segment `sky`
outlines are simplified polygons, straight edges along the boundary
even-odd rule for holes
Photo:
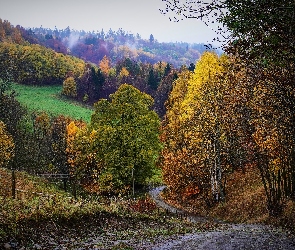
[[[41,27],[55,29],[64,29],[69,26],[71,30],[100,31],[103,29],[106,33],[110,28],[115,31],[120,28],[135,35],[138,33],[144,39],[149,39],[151,33],[158,42],[175,42],[202,43],[212,43],[213,38],[217,35],[213,31],[200,21],[195,19],[187,19],[177,22],[169,21],[169,17],[160,13],[159,9],[165,9],[165,3],[160,0],[0,0],[0,18],[3,20],[8,20],[13,26],[20,25],[26,28]]]

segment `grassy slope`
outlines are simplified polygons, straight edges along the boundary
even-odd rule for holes
[[[21,102],[23,105],[27,106],[29,110],[34,111],[45,111],[50,114],[54,116],[62,115],[69,116],[74,119],[81,119],[89,123],[91,117],[92,111],[90,108],[83,107],[79,104],[65,99],[60,96],[62,86],[30,86],[15,84],[11,87],[16,91],[17,95],[17,100]]]
[[[16,172],[16,185],[18,190],[23,190],[23,192],[18,191],[16,200],[11,198],[11,171],[0,167],[0,248],[11,239],[13,239],[23,246],[29,246],[33,242],[47,246],[53,241],[58,243],[62,239],[75,239],[75,242],[68,242],[69,249],[74,248],[73,244],[77,244],[92,235],[96,237],[101,237],[105,240],[102,244],[103,249],[111,249],[106,246],[111,246],[121,239],[134,240],[137,242],[144,240],[152,240],[156,237],[165,235],[180,234],[197,230],[203,230],[208,227],[208,224],[192,225],[191,223],[175,218],[168,214],[163,210],[157,209],[152,200],[145,196],[141,196],[134,198],[113,198],[86,196],[83,198],[74,199],[70,194],[60,190],[56,186],[41,178],[31,176],[24,172]],[[46,241],[50,238],[50,242]]]

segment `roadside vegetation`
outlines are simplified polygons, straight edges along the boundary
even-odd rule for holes
[[[180,198],[167,192],[162,193],[162,197],[167,203],[172,205],[189,213],[195,214],[209,218],[214,218],[222,221],[226,223],[235,223],[260,224],[273,225],[287,231],[292,234],[295,234],[295,216],[295,203],[290,199],[284,203],[284,211],[280,216],[276,217],[270,216],[267,207],[267,203],[264,189],[259,172],[255,167],[249,166],[243,170],[236,171],[227,177],[226,192],[227,197],[225,201],[211,207],[200,197],[195,195]]]
[[[97,247],[105,249],[110,249],[120,242],[122,249],[129,246],[123,241],[146,242],[153,242],[158,237],[163,237],[172,235],[198,231],[215,226],[212,224],[204,224],[194,225],[171,214],[169,214],[164,210],[156,207],[155,203],[147,196],[145,192],[138,192],[133,196],[110,196],[110,197],[95,195],[91,195],[84,191],[80,190],[79,196],[76,200],[71,194],[61,190],[58,184],[51,183],[46,179],[29,175],[24,172],[16,172],[16,184],[17,190],[15,200],[11,196],[11,171],[6,169],[0,168],[0,242],[1,246],[8,242],[22,246],[34,248],[36,244],[43,247],[56,247],[61,243],[65,246],[71,247],[78,246],[83,241],[89,238],[102,237],[103,241],[94,243],[90,247]]]

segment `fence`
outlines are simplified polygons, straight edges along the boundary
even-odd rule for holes
[[[39,192],[31,191],[27,191],[17,187],[17,180],[16,171],[12,169],[11,174],[11,186],[7,185],[5,187],[1,187],[7,192],[5,193],[11,193],[11,197],[16,200],[18,192],[19,193],[28,193],[36,195],[50,197],[55,195],[46,194]],[[64,184],[64,190],[67,191],[67,182],[71,181],[72,191],[72,195],[76,200],[77,196],[76,181],[74,177],[69,175],[70,174],[56,174],[49,173],[45,174],[40,174],[37,176],[46,178],[48,180],[53,180],[51,179],[58,180],[62,180]],[[5,182],[8,183],[8,181]]]

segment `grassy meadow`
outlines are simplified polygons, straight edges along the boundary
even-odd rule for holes
[[[62,115],[68,116],[74,119],[81,119],[87,122],[90,122],[92,111],[90,108],[84,107],[80,104],[62,97],[60,94],[63,86],[30,86],[17,84],[13,84],[12,88],[16,91],[17,95],[16,97],[18,101],[24,105],[31,111],[44,111],[51,115],[55,116]]]

